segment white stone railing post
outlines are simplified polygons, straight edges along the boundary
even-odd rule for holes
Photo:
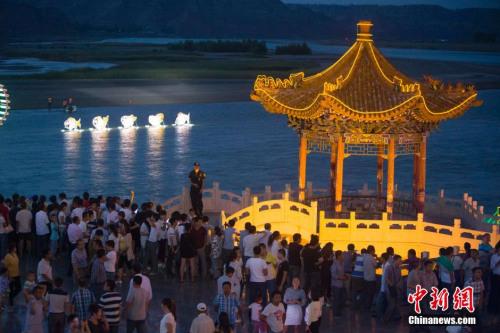
[[[419,213],[417,214],[416,229],[416,242],[423,242],[421,241],[425,238],[424,233],[424,227],[425,229],[424,222],[424,218],[423,213]]]
[[[309,199],[313,197],[313,183],[310,181],[309,180],[306,184],[306,199]]]
[[[248,187],[246,187],[244,191],[242,193],[242,198],[241,205],[240,209],[250,206],[252,200],[251,195],[251,189]]]
[[[252,199],[251,211],[251,215],[249,216],[250,220],[255,219],[258,213],[259,213],[259,209],[258,209],[257,205],[259,201],[257,196],[253,196]]]
[[[283,215],[283,221],[289,221],[288,216],[289,216],[290,206],[290,200],[289,202],[290,195],[288,192],[284,192],[282,195],[283,203],[282,211]]]
[[[264,200],[271,200],[272,198],[272,189],[270,185],[266,185],[265,188],[264,196]]]

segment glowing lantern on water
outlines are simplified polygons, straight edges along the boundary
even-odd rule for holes
[[[132,114],[133,115],[126,115],[121,117],[121,123],[124,129],[135,127],[134,126],[137,119],[137,117],[136,116]]]
[[[108,127],[107,126],[109,120],[109,116],[103,116],[105,117],[99,116],[97,116],[93,118],[92,123],[95,129],[98,130],[104,130]]]
[[[148,119],[149,124],[153,127],[160,127],[164,125],[164,114],[162,113],[157,113],[159,114],[149,116]]]
[[[0,84],[0,127],[6,119],[9,114],[10,107],[9,104],[10,104],[9,95],[7,90],[4,86]]]
[[[72,117],[68,117],[64,122],[64,125],[65,129],[69,131],[73,131],[77,130],[81,128],[81,119],[76,120],[76,119]]]
[[[177,115],[174,126],[178,126],[191,125],[190,120],[190,113],[184,114],[186,113],[179,112]]]

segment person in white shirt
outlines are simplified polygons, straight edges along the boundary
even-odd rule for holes
[[[376,276],[375,269],[376,271],[377,262],[375,256],[375,250],[374,246],[370,245],[367,248],[367,252],[363,256],[363,269],[364,291],[362,297],[362,304],[365,309],[370,309],[373,303],[374,298],[376,294],[377,289],[376,282]]]
[[[80,224],[80,220],[77,215],[72,218],[72,223],[69,225],[67,230],[69,243],[70,243],[70,250],[72,251],[76,246],[77,241],[81,239],[83,239],[83,234],[82,230],[79,225]]]
[[[247,263],[246,262],[249,258],[253,256],[254,252],[253,251],[254,248],[259,245],[259,243],[264,236],[264,234],[255,232],[257,231],[255,226],[250,226],[249,229],[249,233],[243,240],[241,245],[243,250],[243,260],[245,265]]]
[[[271,303],[264,307],[264,309],[261,314],[261,318],[266,320],[271,333],[279,333],[283,332],[284,328],[284,324],[285,310],[283,303],[281,302],[282,296],[279,291],[275,291],[272,295],[271,299]]]
[[[106,225],[109,226],[110,224],[114,224],[118,222],[119,221],[119,217],[118,212],[115,208],[115,204],[113,203],[112,203],[108,205],[108,213],[106,217]]]
[[[208,315],[208,309],[205,303],[198,303],[197,306],[198,315],[192,322],[190,328],[189,333],[211,333],[216,331],[214,323],[212,319]]]
[[[254,257],[248,259],[245,265],[247,272],[247,276],[249,276],[248,291],[248,304],[253,303],[259,293],[264,296],[264,305],[266,302],[266,277],[268,273],[268,266],[266,262],[260,257],[261,253],[261,247],[258,245],[253,248]]]
[[[130,294],[133,288],[133,277],[139,275],[137,276],[141,276],[142,280],[141,287],[146,293],[147,297],[147,301],[151,301],[153,296],[151,284],[149,277],[141,273],[142,269],[141,265],[137,263],[138,264],[134,264],[133,268],[134,274],[131,278],[130,281],[128,294]]]
[[[479,253],[477,249],[472,249],[471,252],[471,256],[465,260],[462,266],[462,267],[464,271],[464,281],[468,281],[472,279],[473,274],[472,272],[474,268],[479,267],[480,267],[480,264]]]
[[[49,248],[50,228],[49,229],[50,221],[46,212],[46,208],[44,204],[40,203],[38,207],[38,211],[35,215],[36,237],[36,250],[40,253]]]
[[[169,298],[164,298],[161,303],[162,310],[165,316],[161,319],[160,326],[160,333],[176,333],[176,308],[175,304],[173,300]]]
[[[121,210],[120,211],[124,212],[125,216],[125,220],[129,223],[132,216],[132,210],[130,209],[130,205],[131,203],[129,199],[125,199],[123,202],[123,206]]]
[[[74,201],[74,207],[71,213],[70,217],[73,218],[76,216],[78,217],[81,222],[83,218],[83,215],[84,209],[81,205],[82,203],[80,198],[76,197],[73,201]]]
[[[18,236],[19,241],[18,244],[18,252],[19,258],[23,257],[24,246],[26,245],[26,247],[28,254],[31,254],[31,243],[32,221],[33,217],[32,212],[27,209],[26,201],[22,201],[20,205],[20,209],[17,213],[15,219],[16,219]]]
[[[49,249],[47,249],[42,252],[42,258],[39,262],[37,268],[37,282],[48,286],[52,284],[53,276],[51,263],[50,262],[52,258],[52,255]]]
[[[226,281],[231,283],[231,290],[237,297],[239,299],[241,291],[241,287],[239,279],[236,277],[234,273],[235,273],[234,268],[230,267],[228,267],[227,266],[225,275],[220,276],[217,280],[217,293],[222,295],[223,291],[223,285]]]
[[[115,250],[115,241],[113,240],[108,240],[106,243],[106,256],[104,264],[104,266],[106,273],[106,278],[109,280],[115,280],[116,267],[117,259],[117,253]]]
[[[271,230],[271,225],[270,223],[266,223],[264,226],[263,236],[262,237],[259,242],[261,244],[263,244],[267,246],[269,237],[270,237],[272,233]]]
[[[158,238],[161,227],[159,221],[156,221],[154,217],[152,217],[147,220],[150,226],[149,235],[148,239],[146,243],[146,264],[150,264],[152,274],[156,274],[158,269]]]
[[[320,300],[320,295],[316,288],[311,291],[311,303],[306,307],[305,312],[304,320],[306,327],[306,332],[314,333],[318,333],[321,321],[322,313],[322,303]]]

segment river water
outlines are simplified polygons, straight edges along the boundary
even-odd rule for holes
[[[0,193],[9,194],[16,192],[28,195],[38,193],[51,194],[64,191],[71,195],[80,194],[84,191],[103,194],[126,195],[133,189],[140,200],[151,199],[159,202],[180,192],[182,187],[188,184],[187,175],[194,161],[199,161],[208,175],[208,183],[219,181],[223,189],[240,192],[246,187],[262,192],[265,184],[281,190],[288,183],[296,186],[298,141],[296,134],[287,125],[285,117],[269,114],[256,102],[235,103],[84,108],[77,111],[77,117],[81,117],[82,127],[90,127],[92,118],[97,115],[110,115],[110,127],[118,127],[120,116],[133,113],[138,116],[138,125],[145,125],[149,114],[164,112],[168,123],[173,123],[177,112],[190,112],[194,127],[181,129],[170,127],[161,129],[145,128],[99,132],[61,133],[66,115],[59,111],[33,110],[13,111],[7,122],[0,129]],[[490,211],[500,203],[500,90],[480,91],[484,106],[469,111],[463,117],[445,122],[430,137],[428,144],[427,193],[434,194],[444,187],[446,196],[460,198],[467,191]],[[360,188],[365,182],[374,189],[376,174],[376,159],[372,157],[349,157],[345,163],[345,188],[352,189]],[[329,155],[311,154],[308,161],[308,178],[316,187],[327,187],[329,174]],[[400,190],[407,190],[411,188],[412,158],[403,156],[396,159],[396,182]]]

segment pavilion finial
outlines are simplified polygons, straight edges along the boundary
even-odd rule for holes
[[[357,40],[360,41],[372,41],[372,36],[371,29],[373,25],[371,21],[366,20],[362,20],[357,23]]]

